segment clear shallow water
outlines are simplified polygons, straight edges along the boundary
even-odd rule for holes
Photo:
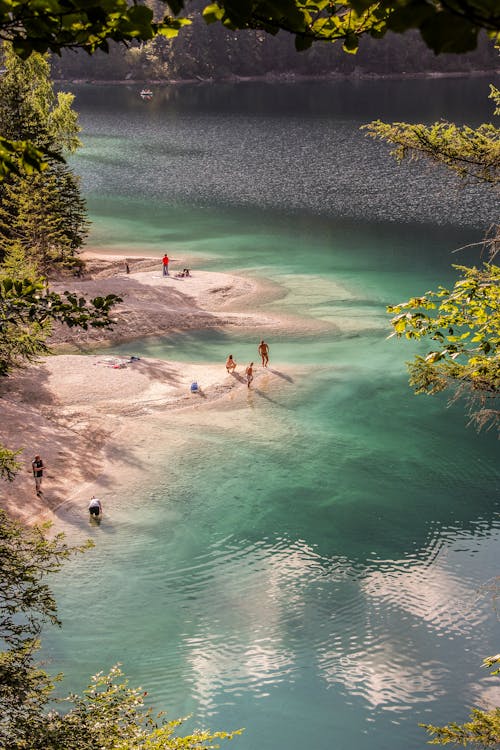
[[[243,392],[205,412],[178,414],[138,446],[141,459],[105,496],[106,519],[99,529],[90,529],[97,547],[85,557],[70,562],[56,584],[64,630],[48,633],[43,655],[68,676],[68,688],[80,689],[89,674],[120,661],[133,681],[147,687],[156,706],[175,716],[193,713],[194,723],[219,728],[247,727],[239,748],[301,748],[312,740],[317,748],[424,748],[425,738],[418,721],[438,723],[465,717],[468,705],[494,698],[495,682],[479,670],[482,657],[496,651],[497,623],[490,599],[480,587],[497,573],[499,533],[497,447],[495,437],[466,430],[460,405],[447,409],[443,399],[415,398],[407,387],[404,363],[415,349],[388,340],[384,305],[451,279],[449,251],[478,238],[488,204],[471,202],[472,213],[461,213],[449,194],[443,206],[427,173],[418,172],[426,200],[381,156],[362,150],[357,129],[361,121],[381,115],[387,119],[457,117],[472,90],[468,81],[433,82],[342,84],[313,86],[185,87],[160,93],[149,109],[129,90],[86,88],[78,93],[90,151],[76,158],[95,221],[92,242],[101,247],[126,246],[139,252],[160,253],[166,246],[174,257],[191,257],[194,268],[237,269],[275,281],[284,293],[267,308],[330,320],[333,333],[316,337],[283,334],[270,340],[272,377],[259,379],[252,393]],[[231,334],[210,331],[134,344],[138,354],[222,363],[230,348],[241,363],[255,356],[256,332]],[[340,128],[346,136],[334,154],[325,135]],[[334,169],[332,159],[349,167],[354,183]],[[321,172],[311,154],[321,152],[328,167]],[[308,127],[305,159],[297,161]],[[463,119],[481,117],[475,107]],[[393,201],[396,174],[400,195]]]

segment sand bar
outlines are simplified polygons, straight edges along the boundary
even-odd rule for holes
[[[130,361],[102,353],[88,354],[61,353],[47,358],[3,380],[0,392],[0,442],[12,449],[24,449],[20,457],[22,468],[12,483],[2,482],[0,506],[29,524],[38,520],[55,520],[54,511],[66,503],[85,504],[92,493],[112,484],[114,476],[124,471],[123,451],[133,447],[134,438],[152,420],[172,419],[174,410],[203,408],[237,390],[247,391],[243,366],[233,375],[228,375],[222,362],[211,365],[148,359]],[[107,341],[122,341],[154,334],[163,335],[176,331],[214,327],[242,326],[261,331],[262,335],[283,327],[283,321],[277,316],[248,311],[263,292],[257,281],[240,276],[195,270],[189,279],[163,279],[156,260],[136,259],[126,274],[123,258],[93,256],[84,278],[52,284],[54,290],[72,289],[88,296],[119,294],[123,299],[116,312],[116,324],[112,333],[57,328],[51,341],[59,352],[63,346],[82,351]],[[36,497],[30,461],[39,452],[47,467],[42,486],[44,495]],[[191,393],[191,383],[199,383],[199,393]],[[264,373],[256,372],[255,388]],[[264,290],[272,294],[272,286]],[[273,377],[271,369],[265,376]]]

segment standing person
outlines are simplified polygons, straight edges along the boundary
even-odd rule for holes
[[[169,276],[169,258],[167,254],[165,253],[162,260],[163,270],[163,276]]]
[[[102,505],[100,500],[93,495],[89,503],[88,509],[91,516],[98,517],[102,514]]]
[[[262,366],[267,367],[269,360],[269,347],[265,341],[261,339],[258,349],[258,353],[260,354],[262,361]]]
[[[252,361],[247,367],[245,372],[247,377],[247,387],[249,388],[251,383],[253,379],[253,367],[254,363]]]
[[[36,454],[32,462],[32,466],[33,474],[35,481],[36,494],[41,495],[42,493],[41,488],[43,475],[43,471],[45,467],[40,455]]]
[[[226,368],[229,374],[230,373],[231,373],[236,369],[237,363],[234,361],[232,353],[231,355],[230,353],[226,362]]]

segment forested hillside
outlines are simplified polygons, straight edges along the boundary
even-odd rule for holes
[[[251,77],[290,78],[304,76],[355,76],[439,73],[467,73],[471,71],[493,71],[498,68],[498,56],[491,42],[484,36],[475,52],[461,55],[435,55],[423,43],[418,32],[401,35],[389,34],[381,40],[364,37],[357,55],[343,53],[341,44],[315,43],[311,49],[300,53],[296,52],[292,35],[280,32],[275,38],[261,31],[230,31],[218,24],[208,26],[198,13],[193,18],[193,24],[183,29],[178,37],[170,40],[159,36],[152,41],[128,48],[111,43],[109,54],[99,52],[91,57],[84,53],[64,52],[61,58],[53,57],[53,74],[56,79],[112,80],[156,80],[227,79]]]

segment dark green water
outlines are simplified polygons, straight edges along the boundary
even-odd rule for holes
[[[70,562],[56,584],[64,630],[47,634],[44,655],[68,675],[68,687],[80,689],[89,674],[121,661],[132,682],[142,684],[169,716],[193,714],[193,722],[215,728],[247,728],[237,747],[297,750],[312,742],[319,750],[424,748],[425,736],[418,723],[465,719],[468,706],[494,699],[494,680],[479,669],[482,657],[497,651],[498,624],[491,600],[480,587],[498,573],[498,446],[494,436],[466,429],[462,406],[447,407],[444,399],[416,398],[407,387],[404,363],[415,349],[387,339],[386,305],[453,279],[450,262],[476,259],[472,252],[451,256],[452,249],[478,240],[495,213],[492,198],[478,188],[459,190],[439,173],[423,167],[396,168],[383,150],[359,134],[359,125],[376,117],[430,121],[441,116],[475,123],[488,117],[487,82],[477,80],[181,87],[156,92],[152,103],[142,102],[134,89],[82,87],[76,101],[83,115],[85,148],[73,163],[82,176],[94,224],[91,242],[98,247],[191,258],[193,269],[239,270],[280,283],[284,296],[262,308],[332,322],[332,333],[319,336],[283,334],[270,339],[273,377],[259,379],[255,390],[205,412],[178,414],[139,446],[144,461],[125,470],[121,487],[109,487],[103,500],[108,514],[99,529],[91,530],[97,547],[82,560]],[[198,332],[134,344],[137,354],[201,362],[223,362],[230,349],[241,363],[255,357],[256,331],[234,333]]]

